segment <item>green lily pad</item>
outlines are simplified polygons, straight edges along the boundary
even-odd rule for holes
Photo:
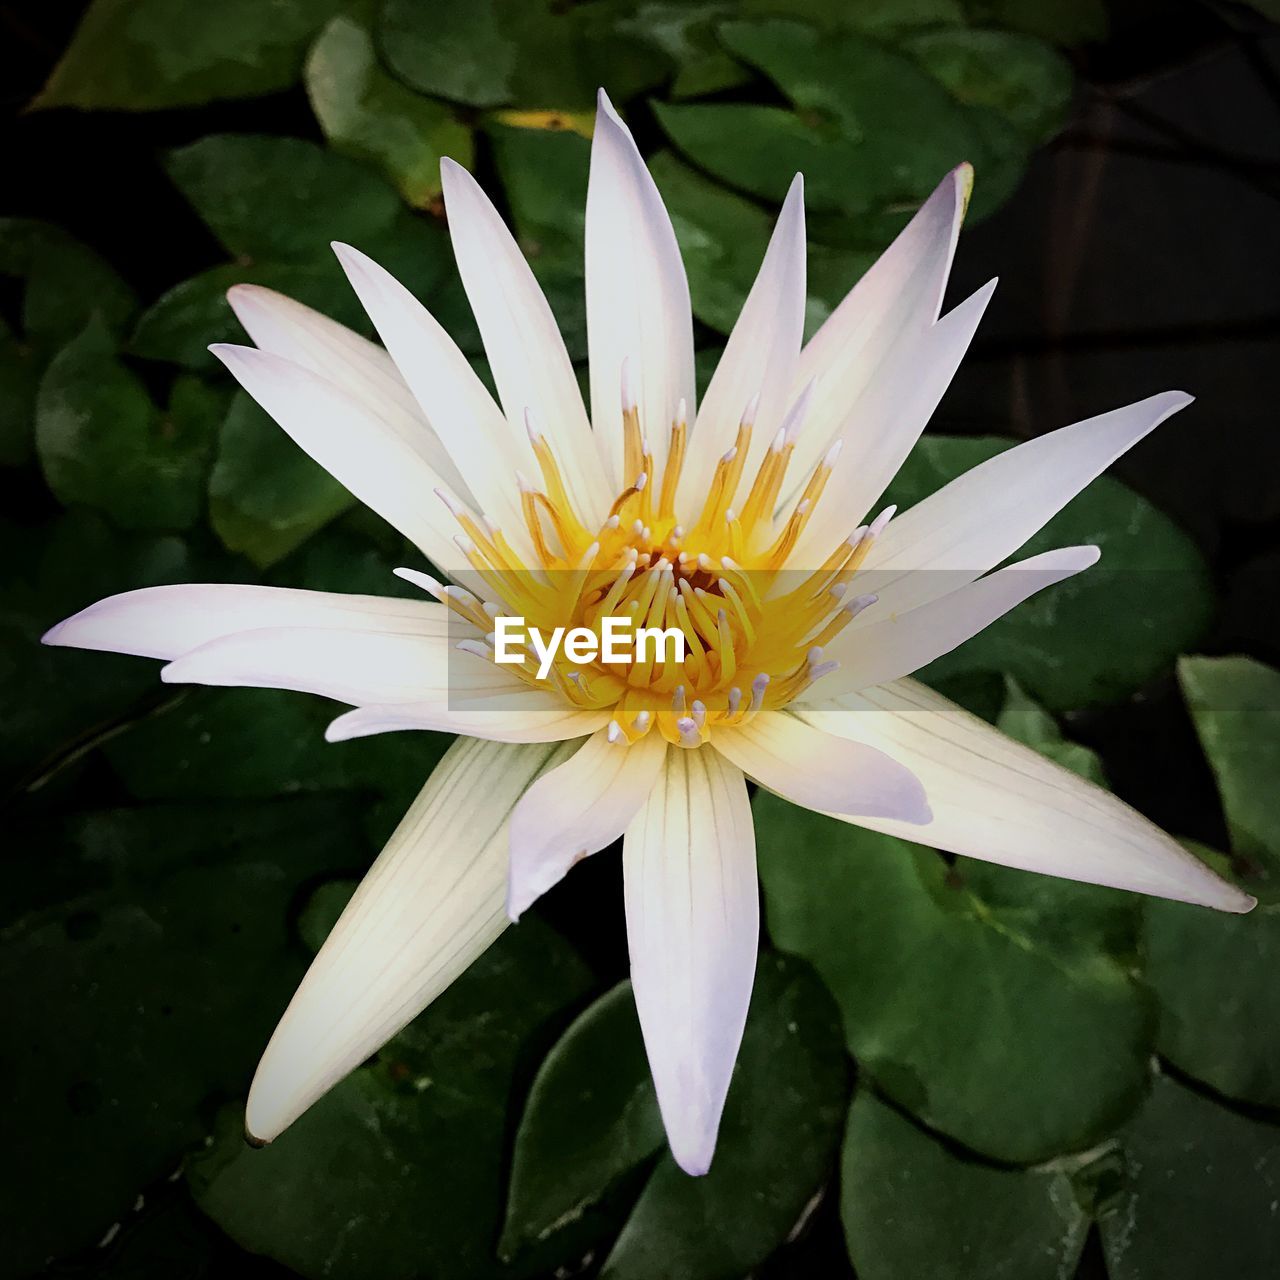
[[[73,761],[85,745],[112,731],[155,691],[154,671],[136,659],[41,646],[38,637],[52,625],[102,596],[130,588],[189,579],[191,571],[186,545],[175,536],[147,537],[118,533],[92,511],[77,508],[39,528],[0,526],[0,543],[10,570],[0,594],[0,690],[0,776],[6,784],[35,785],[60,765]]]
[[[1208,1276],[1267,1277],[1280,1271],[1280,1127],[1252,1119],[1219,1105],[1166,1078],[1157,1078],[1148,1102],[1118,1139],[1123,1161],[1121,1188],[1103,1207],[1098,1220],[1110,1280],[1200,1280]]]
[[[8,922],[0,933],[0,983],[8,994],[8,1044],[0,1072],[8,1096],[23,1100],[0,1119],[6,1149],[25,1171],[0,1208],[10,1269],[23,1275],[50,1257],[89,1245],[130,1208],[140,1188],[167,1175],[206,1132],[205,1106],[211,1098],[242,1090],[280,1010],[301,974],[303,957],[289,926],[289,908],[299,885],[317,874],[332,873],[368,856],[348,803],[319,798],[249,806],[174,807],[88,814],[58,826],[19,831],[9,851]]]
[[[1131,1111],[1141,1097],[1154,1030],[1151,1002],[1130,971],[1129,957],[1108,951],[1109,940],[1124,934],[1107,904],[1089,895],[1096,917],[1063,917],[1058,884],[961,859],[953,870],[930,850],[792,807],[772,795],[760,794],[755,803],[760,865],[771,936],[780,947],[811,960],[840,1003],[848,1046],[882,1092],[929,1124],[990,1157],[1022,1164],[1085,1147],[1101,1138]]]
[[[262,569],[275,564],[356,502],[350,492],[302,450],[246,393],[238,392],[222,426],[216,461],[209,478],[210,523],[227,549],[245,554]]]
[[[95,317],[114,332],[126,325],[138,307],[133,291],[101,257],[59,228],[33,219],[0,217],[0,275],[21,278],[25,283],[22,316],[23,331],[29,341],[59,346],[79,335]]]
[[[625,981],[590,1006],[569,1028],[545,1058],[532,1085],[516,1136],[509,1193],[499,1253],[508,1260],[584,1217],[623,1176],[639,1166],[666,1144],[629,981]]]
[[[32,107],[66,107],[140,111],[195,105],[218,99],[256,96],[287,88],[297,81],[305,48],[312,35],[349,0],[275,0],[268,6],[257,0],[227,0],[218,6],[193,6],[185,0],[93,0],[65,52]]]
[[[240,1107],[230,1108],[222,1117],[211,1149],[188,1167],[192,1189],[203,1210],[243,1247],[269,1256],[310,1278],[366,1280],[370,1276],[448,1275],[459,1280],[498,1273],[494,1247],[500,1222],[507,1123],[520,1062],[531,1046],[588,989],[589,977],[580,959],[558,935],[532,917],[508,932],[422,1015],[384,1048],[373,1064],[360,1068],[326,1095],[271,1146],[255,1152],[243,1144]]]
[[[603,1280],[655,1280],[676,1275],[694,1280],[717,1280],[751,1274],[787,1237],[833,1169],[847,1097],[849,1070],[840,1040],[839,1015],[828,993],[807,967],[787,957],[765,952],[760,958],[748,1021],[709,1174],[689,1178],[668,1155],[661,1159],[602,1268]]]
[[[1215,776],[1234,853],[1245,862],[1251,892],[1276,896],[1280,873],[1280,817],[1275,802],[1276,779],[1280,771],[1280,672],[1248,657],[1182,657],[1178,663],[1178,679],[1202,747]]]
[[[326,27],[312,48],[306,63],[306,89],[317,119],[334,149],[358,160],[369,160],[382,168],[411,206],[425,208],[441,195],[439,160],[446,155],[469,168],[474,155],[471,134],[444,105],[414,93],[381,69],[370,33],[352,18],[340,15]]]
[[[1191,649],[1208,624],[1213,607],[1209,569],[1195,544],[1174,522],[1118,480],[1103,475],[1015,553],[1019,560],[1056,547],[1091,543],[1101,548],[1101,563],[1086,572],[1043,591],[957,649],[923,669],[920,677],[931,683],[975,671],[1001,671],[1013,676],[1034,698],[1054,711],[1117,701],[1166,671],[1179,653]],[[908,508],[964,472],[1009,447],[1009,442],[993,437],[925,436],[920,440],[887,491],[884,499]],[[1118,601],[1141,598],[1142,609],[1120,607]]]
[[[1034,144],[1049,140],[1064,124],[1073,89],[1071,65],[1048,44],[1028,36],[1004,31],[957,28],[931,30],[909,36],[902,46],[963,104],[991,109]]]
[[[1108,20],[1105,0],[965,0],[965,8],[973,24],[1019,31],[1066,46],[1101,40],[1107,35]]]
[[[492,107],[509,104],[541,109],[587,109],[594,105],[597,87],[602,85],[620,102],[662,82],[670,70],[670,59],[641,32],[624,29],[618,21],[631,6],[596,4],[562,6],[550,0],[480,0],[464,5],[423,7],[414,0],[387,0],[381,11],[378,38],[392,70],[405,83],[422,92],[477,107]]]
[[[841,1211],[851,1257],[862,1280],[897,1280],[901,1277],[945,1277],[949,1280],[1054,1280],[1074,1274],[1089,1227],[1089,1218],[1076,1201],[1068,1175],[1052,1169],[1007,1170],[964,1159],[867,1091],[860,1090],[850,1111],[842,1162]]]
[[[228,288],[243,283],[265,286],[303,303],[368,336],[373,329],[335,258],[327,253],[314,263],[234,263],[220,265],[173,286],[141,315],[130,342],[130,353],[150,359],[176,363],[196,372],[221,371],[222,366],[208,350],[210,344],[221,342],[244,343],[249,340],[226,299]]]
[[[867,245],[881,246],[902,223],[902,214],[920,203],[949,169],[977,154],[981,142],[967,121],[965,108],[915,61],[858,32],[824,32],[788,21],[722,24],[719,36],[735,55],[764,72],[790,100],[794,110],[736,104],[693,104],[656,107],[660,122],[678,146],[701,167],[734,186],[777,202],[797,169],[805,171],[807,203],[815,211],[839,212],[857,220]],[[891,116],[882,109],[886,101],[897,104]]]
[[[330,241],[343,240],[359,246],[381,236],[402,212],[395,191],[376,174],[349,159],[327,151],[313,143],[293,138],[225,134],[210,136],[168,154],[167,168],[172,180],[231,254],[248,261],[311,262],[327,251]]]
[[[223,393],[186,376],[175,383],[165,413],[153,404],[142,382],[117,358],[113,339],[96,321],[58,354],[46,370],[37,400],[36,446],[44,476],[58,499],[66,505],[80,504],[100,510],[121,528],[141,530],[179,530],[189,528],[200,515],[205,478],[225,400]]]

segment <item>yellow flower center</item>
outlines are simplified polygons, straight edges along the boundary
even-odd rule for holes
[[[788,515],[774,517],[794,446],[785,425],[774,438],[749,485],[743,473],[751,442],[753,405],[743,417],[734,446],[720,458],[697,519],[681,521],[675,507],[688,436],[683,410],[673,425],[660,483],[634,407],[624,410],[624,474],[636,477],[618,496],[601,528],[587,529],[576,514],[552,448],[530,422],[529,434],[541,473],[541,488],[519,476],[523,514],[538,562],[527,565],[493,521],[474,516],[442,494],[464,530],[457,542],[496,603],[545,635],[557,627],[590,629],[602,643],[605,617],[627,617],[635,627],[679,629],[686,643],[683,663],[653,651],[641,661],[575,663],[559,649],[547,680],[569,703],[584,709],[612,708],[611,739],[630,742],[655,729],[676,746],[698,747],[707,741],[715,726],[742,725],[762,709],[783,706],[835,664],[823,662],[822,650],[873,597],[851,595],[850,584],[888,513],[842,542],[818,569],[802,573],[783,570],[826,485],[839,447],[833,448],[817,467]],[[493,630],[493,607],[452,586],[440,594],[455,612],[486,634]],[[538,663],[531,659],[506,669],[533,683]]]

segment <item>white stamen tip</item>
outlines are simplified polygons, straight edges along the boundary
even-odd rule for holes
[[[476,550],[476,545],[470,537],[464,534],[457,534],[454,538],[455,543],[465,555],[472,555]]]
[[[854,617],[878,601],[878,596],[874,594],[866,594],[857,596],[845,604],[844,608]]]
[[[678,715],[683,715],[686,708],[686,700],[685,689],[683,685],[678,685],[674,691],[672,699],[672,709]]]
[[[533,493],[537,491],[535,486],[532,483],[521,471],[517,469],[515,475],[519,490],[524,493]]]
[[[821,661],[823,651],[820,646],[814,646],[807,652],[806,659],[809,665],[815,666]]]
[[[811,499],[806,498],[799,502],[795,510],[795,515],[803,516],[809,509],[812,504]]]
[[[676,726],[683,745],[692,746],[699,745],[698,727],[695,721],[689,717],[684,717],[677,720]]]
[[[643,521],[639,519],[636,519],[631,526],[631,532],[638,536],[643,532],[644,526]]]
[[[761,392],[757,391],[748,402],[744,410],[740,421],[740,425],[750,426],[754,424],[758,411],[761,396]]]
[[[893,517],[897,509],[896,505],[891,505],[878,514],[867,529],[868,537],[877,537],[884,529]]]
[[[697,563],[700,569],[705,571],[710,569],[712,566],[711,558],[705,552],[699,554]]]
[[[773,439],[769,450],[774,453],[781,452],[785,445],[787,437],[787,426],[783,425],[778,431]]]
[[[728,709],[730,714],[736,714],[741,702],[742,694],[741,689],[736,686],[730,688],[728,695]]]
[[[842,450],[844,442],[843,439],[837,439],[824,456],[822,465],[827,468],[833,467]]]
[[[538,428],[535,416],[531,408],[526,407],[524,411],[524,420],[527,433],[532,444],[536,447],[541,441],[541,433]]]
[[[392,570],[396,576],[418,587],[439,599],[445,593],[446,589],[440,582],[430,575],[410,568],[398,567]]]
[[[444,504],[454,518],[462,518],[466,512],[459,502],[450,495],[447,491],[440,487],[436,487],[433,492]]]
[[[648,482],[648,474],[642,471],[634,483],[634,487],[637,492],[642,492],[645,488]]]
[[[687,398],[681,397],[678,402],[676,417],[677,424],[686,424],[687,420]]]
[[[699,730],[704,727],[706,718],[706,708],[703,702],[699,700],[695,700],[691,705],[690,711],[693,719]]]
[[[648,729],[651,719],[651,712],[648,710],[643,710],[636,715],[633,724],[634,729],[638,732],[644,732]]]
[[[809,669],[807,673],[810,682],[816,681],[836,670],[840,664],[835,660],[831,660],[824,663],[819,664]]]
[[[616,744],[622,736],[622,728],[616,719],[610,721],[607,730],[607,739],[609,743]]]
[[[722,455],[721,459],[721,463],[725,465],[732,463],[737,453],[737,447],[733,446]]]
[[[487,660],[490,656],[490,651],[481,641],[473,639],[465,639],[458,642],[455,647],[460,651],[472,654]]]
[[[836,583],[830,589],[830,595],[837,600],[841,599],[844,595],[847,589],[847,584],[843,583]]]
[[[683,537],[685,533],[684,527],[680,525],[676,525],[673,529],[671,535],[672,539],[678,539]]]
[[[617,530],[620,526],[620,516],[615,514],[606,521],[604,527],[609,530]]]
[[[502,611],[503,606],[494,601],[486,601],[482,603],[482,608],[486,615],[492,618],[496,618]]]

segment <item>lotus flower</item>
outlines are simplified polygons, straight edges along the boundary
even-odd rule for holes
[[[1253,903],[1129,807],[905,677],[976,633],[1038,589],[1089,567],[1098,550],[1073,546],[995,570],[1085,485],[1190,398],[1171,391],[1041,436],[992,458],[904,513],[866,519],[936,408],[981,318],[994,282],[940,317],[945,285],[971,183],[968,165],[950,173],[881,258],[805,344],[805,229],[800,176],[790,188],[762,265],[701,404],[696,406],[690,299],[671,221],[628,130],[602,93],[592,149],[585,232],[591,417],[548,304],[499,215],[469,173],[445,159],[443,184],[456,260],[491,362],[499,404],[429,312],[387,272],[351,246],[334,247],[383,347],[268,289],[237,285],[228,297],[255,345],[212,348],[238,381],[302,448],[407,537],[454,585],[403,569],[433,601],[216,584],[155,587],[105,599],[52,629],[46,642],[163,658],[163,681],[305,690],[351,705],[327,730],[330,739],[425,728],[460,734],[359,887],[290,1003],[260,1063],[246,1108],[250,1138],[267,1142],[427,1005],[573,863],[622,837],[626,917],[635,1000],[672,1154],[691,1175],[707,1171],[750,999],[760,926],[749,779],[796,804],[941,849],[1013,867],[1243,912]],[[501,613],[550,627],[596,626],[606,614],[678,627],[688,640],[686,661],[574,664],[561,652],[546,679],[492,660],[492,620]]]

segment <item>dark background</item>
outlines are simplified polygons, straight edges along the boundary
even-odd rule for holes
[[[1190,531],[1212,565],[1221,607],[1203,653],[1241,652],[1280,662],[1280,420],[1280,35],[1244,6],[1153,2],[1115,5],[1108,39],[1070,52],[1079,80],[1070,123],[1034,160],[1016,194],[998,212],[962,235],[950,301],[966,296],[994,274],[1002,280],[976,341],[932,429],[1029,436],[1172,386],[1191,391],[1198,402],[1126,456],[1115,470]],[[263,99],[151,114],[22,112],[69,40],[82,5],[47,1],[0,6],[1,82],[8,110],[3,128],[4,212],[55,221],[98,251],[149,301],[176,281],[223,260],[225,254],[157,165],[157,153],[217,130],[320,136],[301,89]],[[1100,751],[1115,790],[1165,827],[1221,846],[1226,842],[1213,785],[1171,678],[1124,705],[1073,715],[1069,733]],[[242,1252],[190,1207],[181,1184],[148,1189],[145,1214],[167,1218],[171,1256],[132,1256],[127,1242],[55,1266],[54,1274],[282,1275],[286,1270]],[[605,972],[625,972],[618,915],[575,910],[595,895],[617,901],[618,867],[595,858],[551,898],[549,914]],[[849,1274],[835,1206],[828,1201],[764,1272],[771,1277]],[[54,505],[25,472],[0,474],[0,501],[10,520],[37,521]],[[638,137],[657,136],[657,124],[632,114]],[[1091,1247],[1082,1275],[1103,1274]],[[1116,608],[1141,608],[1141,599],[1120,599]],[[481,134],[481,181],[488,162]]]

